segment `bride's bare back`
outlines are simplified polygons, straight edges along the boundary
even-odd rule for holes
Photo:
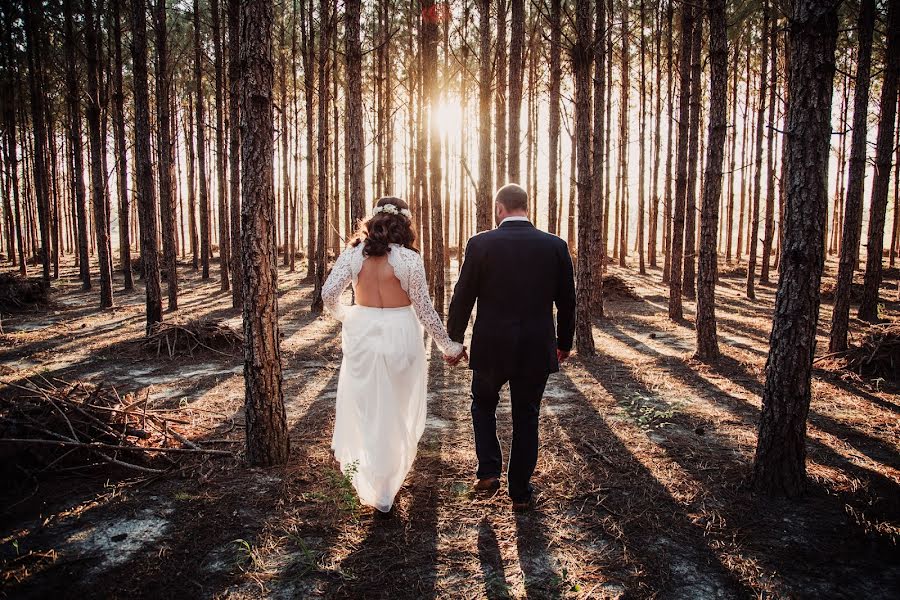
[[[408,294],[404,291],[389,262],[387,255],[383,256],[370,256],[365,259],[357,278],[356,293],[356,303],[362,306],[381,308],[396,308],[409,306],[411,302]]]

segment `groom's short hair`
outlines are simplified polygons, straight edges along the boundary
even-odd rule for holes
[[[528,194],[521,186],[515,183],[509,183],[500,188],[495,195],[495,201],[501,204],[509,211],[528,211]]]

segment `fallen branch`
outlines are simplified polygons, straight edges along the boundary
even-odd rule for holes
[[[153,452],[191,454],[206,454],[233,457],[234,453],[228,451],[199,448],[178,448],[146,447],[123,445],[109,444],[98,442],[76,442],[72,441],[26,438],[0,438],[0,442],[11,443],[33,444],[92,449],[104,449],[122,451]]]

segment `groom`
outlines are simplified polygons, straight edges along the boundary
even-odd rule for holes
[[[540,403],[549,374],[559,370],[559,363],[569,357],[574,335],[575,291],[572,262],[566,243],[560,238],[537,229],[528,219],[528,194],[518,184],[506,184],[495,194],[495,217],[499,227],[472,237],[467,244],[464,261],[449,309],[448,332],[452,340],[462,343],[473,307],[477,301],[478,307],[472,338],[469,365],[473,371],[471,408],[478,465],[476,491],[491,491],[499,488],[502,462],[500,442],[497,436],[495,413],[502,385],[509,383],[512,409],[513,437],[507,472],[508,490],[515,511],[526,510],[532,506],[532,488],[530,480],[536,466],[538,449],[538,422]],[[465,352],[448,363],[455,365],[466,356]],[[556,328],[553,319],[553,304],[557,307]]]

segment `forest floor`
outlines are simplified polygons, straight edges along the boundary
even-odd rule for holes
[[[596,358],[573,357],[549,382],[542,409],[537,509],[524,515],[513,514],[507,497],[479,498],[469,494],[475,467],[469,410],[470,371],[446,366],[431,347],[428,425],[415,463],[390,517],[359,506],[329,452],[340,355],[339,324],[309,313],[312,285],[283,270],[279,280],[285,400],[291,439],[291,459],[286,467],[256,470],[243,462],[242,358],[214,352],[179,359],[137,349],[145,327],[143,285],[126,294],[117,275],[115,309],[97,309],[97,291],[82,292],[72,265],[65,264],[47,307],[3,318],[0,339],[0,396],[13,397],[34,378],[103,383],[159,409],[175,409],[186,420],[181,432],[198,443],[235,450],[236,458],[210,458],[164,476],[141,476],[81,457],[81,463],[38,473],[25,450],[1,448],[0,597],[21,598],[557,598],[896,598],[900,577],[900,394],[882,384],[815,368],[808,437],[809,492],[793,502],[756,499],[747,489],[754,451],[775,287],[760,287],[755,303],[744,299],[742,273],[722,276],[716,308],[723,359],[715,366],[694,360],[693,302],[686,302],[686,323],[675,324],[666,317],[667,290],[654,268],[647,276],[612,268],[635,288],[635,296],[608,300],[605,318],[595,321]],[[240,328],[240,314],[219,287],[215,263],[207,282],[182,264],[180,307],[167,321],[209,316]],[[819,355],[826,349],[832,304],[824,302],[820,315]],[[509,403],[501,401],[498,419],[505,450],[510,438]],[[896,299],[896,272],[885,280],[884,298]],[[886,300],[885,315],[897,319],[900,305]],[[858,339],[861,324],[852,320],[853,336]]]

